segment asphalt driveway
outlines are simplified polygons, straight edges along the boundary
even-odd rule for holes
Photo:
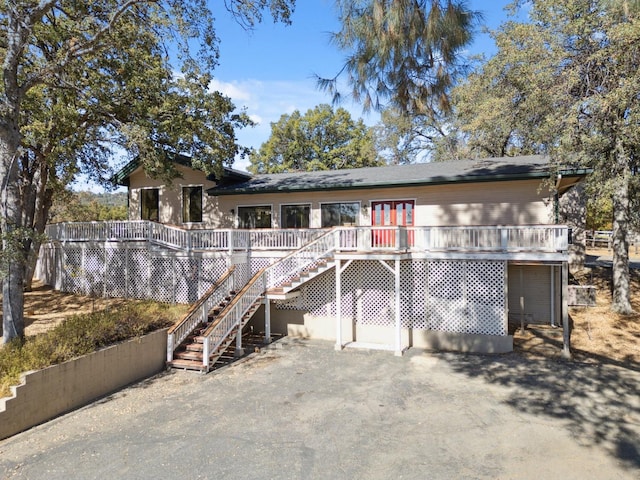
[[[398,358],[388,352],[347,350],[337,353],[329,342],[284,339],[242,361],[205,376],[183,372],[169,372],[124,390],[77,411],[0,442],[0,478],[19,479],[272,479],[420,479],[489,478],[640,479],[640,372],[611,365],[591,365],[567,362],[525,360],[517,354],[490,356],[431,353],[413,350]]]

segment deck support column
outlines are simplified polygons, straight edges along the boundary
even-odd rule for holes
[[[402,343],[401,320],[401,296],[400,273],[400,259],[394,260],[395,266],[394,272],[395,282],[395,343],[394,356],[402,356],[403,352]]]
[[[562,264],[561,280],[562,284],[561,286],[562,290],[561,313],[563,329],[563,349],[562,354],[563,358],[570,359],[571,357],[570,343],[571,327],[568,312],[568,262],[564,261]]]
[[[271,338],[271,331],[270,308],[270,300],[265,296],[264,303],[264,318],[265,322],[264,326],[265,330],[265,335],[264,342],[267,344],[271,343],[272,339]]]
[[[238,330],[236,334],[236,347],[234,357],[239,357],[244,355],[244,350],[242,346],[242,328],[238,325]]]
[[[341,260],[336,258],[336,265],[335,269],[336,281],[335,289],[336,293],[336,337],[335,350],[342,350],[343,346],[342,339],[342,327],[341,304]]]

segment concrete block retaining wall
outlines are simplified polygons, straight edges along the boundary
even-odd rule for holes
[[[125,386],[149,377],[165,369],[167,338],[166,329],[125,342],[111,346],[91,354],[37,371],[33,371],[22,375],[20,385],[12,387],[12,396],[0,399],[0,439],[8,437],[87,404],[94,400],[118,390]]]

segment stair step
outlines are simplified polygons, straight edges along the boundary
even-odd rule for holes
[[[202,352],[204,348],[204,347],[203,343],[190,343],[185,345],[184,346],[184,347],[186,351],[197,352]]]
[[[182,359],[175,359],[168,363],[172,368],[201,371],[205,370],[204,365],[203,367],[202,361],[198,361]]]
[[[202,352],[190,351],[178,351],[174,353],[174,357],[177,359],[186,360],[191,360],[198,361],[202,362],[202,358],[203,358]]]

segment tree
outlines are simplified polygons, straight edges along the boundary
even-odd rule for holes
[[[551,0],[537,0],[528,3],[531,21],[527,23],[507,22],[497,33],[499,53],[464,87],[456,105],[468,132],[475,132],[478,143],[505,152],[547,152],[554,158],[594,168],[593,185],[610,196],[613,206],[613,310],[625,314],[632,313],[629,293],[628,236],[632,218],[632,195],[638,184],[640,133],[640,7],[638,2],[601,0],[568,0],[562,3]],[[523,2],[516,1],[514,8]]]
[[[271,123],[271,135],[267,142],[263,143],[258,151],[250,155],[251,165],[248,169],[253,173],[279,173],[297,171],[327,170],[373,166],[382,164],[376,155],[372,133],[361,119],[354,123],[348,111],[340,107],[334,112],[330,105],[323,104],[307,111],[304,116],[297,110],[289,115],[282,115],[278,122]]]
[[[198,152],[198,162],[214,169],[240,151],[232,129],[250,123],[245,115],[232,114],[233,106],[226,97],[208,92],[209,74],[217,62],[218,54],[213,19],[205,0],[98,0],[90,2],[63,2],[59,0],[27,0],[0,4],[0,61],[3,67],[0,88],[0,229],[2,239],[4,341],[23,336],[23,292],[25,259],[34,252],[35,231],[44,226],[41,221],[53,194],[82,172],[101,177],[112,145],[119,144],[128,147],[142,159],[145,167],[152,175],[170,177],[173,173],[164,146],[190,153]],[[261,11],[268,6],[275,18],[288,21],[294,0],[257,0],[250,2],[230,1],[224,3],[250,26],[261,19]],[[175,76],[166,54],[170,48],[176,52],[175,63],[181,70],[180,77]],[[201,43],[195,55],[190,46],[195,39]]]
[[[336,101],[341,97],[337,82],[341,73],[345,71],[353,99],[363,104],[365,110],[372,108],[380,110],[389,105],[408,115],[429,115],[436,117],[440,113],[449,111],[449,91],[464,66],[462,59],[463,49],[469,45],[475,25],[480,18],[480,14],[467,9],[464,1],[452,0],[338,0],[342,29],[333,35],[332,41],[340,49],[349,53],[343,68],[335,78],[318,78],[319,86],[333,94]]]

